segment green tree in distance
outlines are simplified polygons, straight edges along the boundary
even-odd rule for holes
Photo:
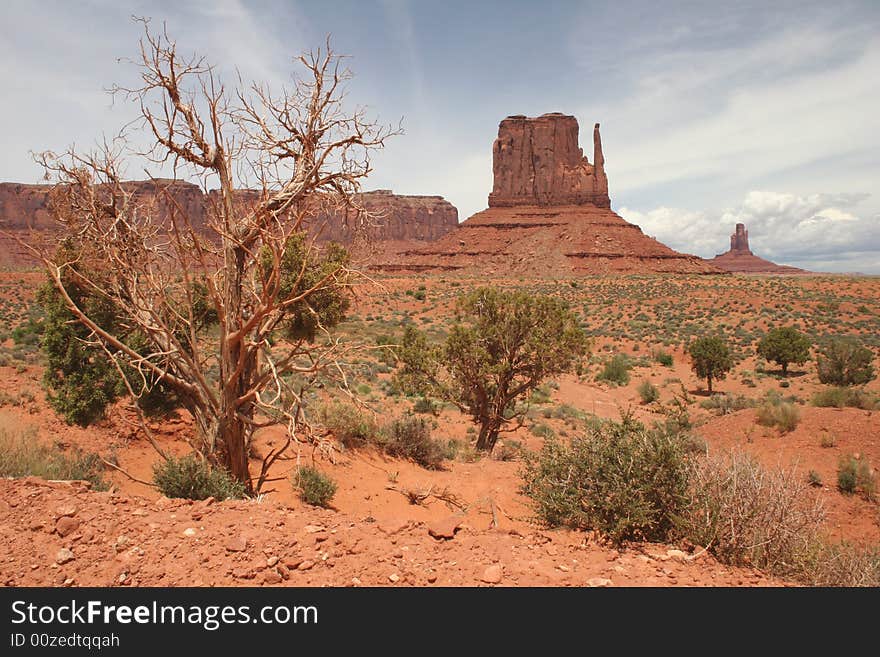
[[[733,367],[733,362],[729,347],[721,336],[714,335],[701,337],[690,344],[689,353],[692,360],[692,368],[699,378],[706,378],[709,395],[712,393],[712,380],[722,380]]]
[[[434,396],[451,402],[470,415],[479,428],[476,448],[490,453],[504,427],[518,419],[520,425],[527,409],[517,407],[516,402],[523,399],[548,377],[570,371],[587,352],[589,343],[575,316],[564,301],[550,296],[532,295],[524,291],[504,291],[490,287],[475,290],[461,297],[456,306],[458,320],[442,345],[430,346],[426,334],[407,326],[399,353],[402,364],[396,376],[397,384],[403,391]]]

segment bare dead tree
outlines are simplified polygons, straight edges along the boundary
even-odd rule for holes
[[[229,90],[202,57],[182,58],[164,29],[157,35],[143,19],[144,33],[140,43],[140,85],[133,88],[116,87],[112,92],[136,103],[141,118],[127,128],[150,141],[146,149],[127,133],[92,153],[44,153],[37,158],[56,182],[50,206],[70,237],[56,254],[40,252],[51,280],[75,318],[113,360],[134,395],[161,383],[172,390],[196,420],[198,452],[223,466],[251,492],[260,491],[269,467],[292,442],[308,439],[303,395],[319,372],[339,368],[349,349],[329,331],[347,305],[339,299],[353,287],[356,274],[343,249],[319,249],[307,235],[309,219],[336,207],[354,207],[360,181],[371,172],[370,153],[399,131],[367,119],[363,109],[346,112],[344,85],[351,75],[327,42],[326,47],[297,58],[300,73],[290,88],[274,92],[260,83]],[[267,454],[257,477],[251,477],[247,453],[255,429],[285,422],[288,440]],[[132,158],[173,171],[172,180],[153,178],[158,194],[146,196],[121,178],[125,164]],[[69,293],[71,281],[114,308],[127,332],[136,332],[145,347],[138,348]],[[176,180],[198,180],[209,201],[204,222],[191,215],[173,190]],[[209,338],[202,329],[207,308],[216,316],[219,334]]]

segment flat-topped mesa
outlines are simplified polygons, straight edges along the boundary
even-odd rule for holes
[[[493,145],[493,163],[494,185],[488,200],[489,207],[583,205],[611,208],[598,123],[594,126],[593,139],[594,145],[593,164],[589,162],[578,142],[579,129],[576,117],[559,113],[549,113],[534,118],[521,115],[509,116],[500,122],[498,136]]]
[[[730,237],[730,251],[741,254],[753,254],[749,248],[748,233],[743,223],[737,223],[735,227],[735,232]]]

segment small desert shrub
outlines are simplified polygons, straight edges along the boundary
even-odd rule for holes
[[[880,587],[880,547],[872,546],[855,545],[845,542],[832,544],[823,542],[815,543],[813,550],[798,564],[799,569],[796,578],[811,586],[864,587]]]
[[[539,437],[548,438],[552,438],[555,434],[554,430],[548,425],[543,423],[538,423],[530,426],[529,431],[534,435]]]
[[[706,546],[722,562],[735,565],[751,565],[776,574],[788,575],[799,561],[805,558],[817,540],[824,513],[819,501],[809,494],[806,482],[793,470],[765,470],[750,456],[740,453],[727,456],[713,456],[695,462],[690,474],[689,504],[679,516],[678,529],[682,536],[697,545]]]
[[[431,437],[431,426],[428,420],[411,416],[404,416],[391,423],[385,430],[386,439],[385,450],[389,455],[411,460],[428,469],[438,470],[442,468],[445,452],[443,446],[436,440]]]
[[[856,340],[849,338],[837,338],[830,341],[823,349],[817,359],[817,371],[821,383],[839,386],[860,385],[871,381],[876,375],[872,364],[873,354],[870,349],[863,346]]]
[[[816,487],[821,487],[823,483],[821,476],[818,472],[814,470],[810,470],[808,474],[807,480],[810,485]]]
[[[243,498],[245,494],[244,486],[233,478],[222,468],[214,467],[193,453],[182,457],[171,457],[154,465],[153,470],[153,480],[160,492],[167,497],[195,500],[202,500],[212,497],[218,500]]]
[[[16,478],[30,476],[40,477],[49,480],[83,480],[91,482],[93,490],[107,490],[108,484],[103,478],[104,467],[98,455],[75,449],[69,453],[37,442],[37,430],[31,427],[18,431],[0,428],[0,476]]]
[[[420,397],[413,403],[413,410],[415,413],[430,414],[434,415],[438,414],[442,406],[439,402],[436,402],[426,397]]]
[[[876,491],[876,478],[867,460],[852,455],[848,455],[841,458],[838,468],[838,489],[842,492],[849,494],[861,493],[868,499],[873,499]]]
[[[812,405],[819,407],[834,407],[838,408],[851,407],[867,410],[877,410],[880,406],[880,399],[875,395],[862,389],[839,386],[837,387],[830,387],[816,393],[812,399]]]
[[[574,437],[568,445],[556,439],[547,440],[539,454],[527,456],[522,474],[524,493],[531,497],[539,518],[548,525],[596,530],[616,543],[631,540],[661,541],[668,538],[673,528],[673,520],[683,503],[687,485],[687,459],[677,436],[648,429],[628,416],[621,422],[606,422],[590,431],[587,435]]]
[[[523,446],[521,442],[516,440],[506,440],[496,447],[492,455],[495,460],[507,462],[515,460],[519,457],[523,450]]]
[[[780,401],[776,403],[768,401],[758,408],[757,415],[757,419],[759,424],[770,427],[776,427],[782,433],[786,433],[794,430],[800,420],[800,412],[797,406],[789,402]]]
[[[337,489],[337,485],[330,476],[311,466],[301,466],[295,469],[291,477],[292,484],[300,493],[300,498],[305,502],[313,506],[328,507]]]
[[[662,365],[669,367],[673,366],[673,356],[669,353],[659,349],[653,350],[652,356],[655,361]]]
[[[481,456],[480,452],[475,449],[474,445],[467,442],[456,439],[449,439],[445,445],[442,445],[444,458],[451,460],[456,460],[471,463],[477,461]]]
[[[337,402],[325,406],[320,409],[320,420],[335,436],[344,446],[349,447],[362,446],[369,442],[375,441],[379,435],[379,428],[372,416],[353,405]]]
[[[620,385],[626,385],[630,379],[629,371],[632,366],[628,357],[624,354],[617,354],[606,362],[602,370],[596,378],[601,381],[606,381]]]
[[[637,391],[643,403],[647,404],[658,400],[660,395],[656,386],[652,384],[649,380],[645,379],[638,386]]]
[[[837,437],[832,433],[824,431],[820,439],[820,446],[823,448],[832,448],[836,446],[837,442]]]
[[[705,409],[714,411],[719,415],[724,415],[748,408],[755,407],[756,403],[754,400],[742,395],[734,395],[729,393],[715,395],[700,402],[700,406]]]

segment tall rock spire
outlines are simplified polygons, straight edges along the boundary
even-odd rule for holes
[[[608,183],[604,165],[604,155],[602,149],[600,130],[600,123],[594,125],[593,137],[594,149],[594,163],[593,186],[595,197],[601,197],[608,198]]]

